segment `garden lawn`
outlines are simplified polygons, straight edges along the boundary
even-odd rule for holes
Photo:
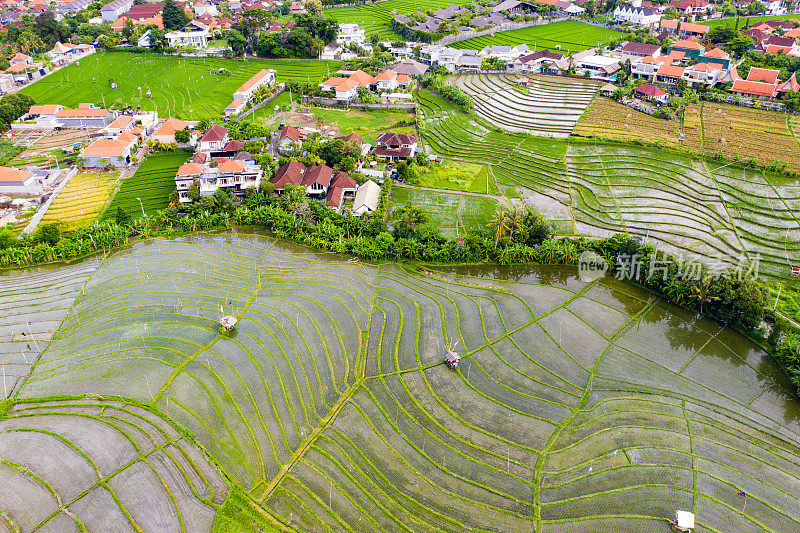
[[[618,37],[621,33],[617,31],[590,25],[582,22],[570,20],[515,30],[500,32],[490,35],[470,39],[453,44],[452,47],[462,49],[474,49],[479,50],[488,45],[508,45],[527,44],[531,49],[540,50],[544,48],[555,50],[555,45],[560,45],[562,53],[576,52],[597,46],[601,42],[606,43],[610,40]]]
[[[463,191],[477,192],[487,194],[491,192],[488,182],[488,171],[485,165],[467,162],[449,161],[441,165],[435,165],[428,167],[414,167],[416,176],[410,180],[410,184],[425,187]]]
[[[95,54],[70,65],[24,88],[21,92],[34,98],[37,104],[60,104],[71,108],[85,102],[101,106],[141,106],[144,111],[157,110],[160,116],[172,116],[197,120],[218,118],[233,98],[232,94],[239,86],[260,70],[266,68],[275,69],[278,83],[290,80],[319,80],[339,68],[339,62],[299,61],[275,61],[253,60],[241,61],[211,58],[184,58],[151,54],[136,54],[125,52],[106,52]],[[220,76],[210,72],[223,67],[230,71],[230,76]],[[118,84],[118,89],[111,89],[111,79]],[[146,97],[148,90],[152,92],[152,100]]]
[[[139,216],[142,210],[147,214],[151,214],[168,206],[168,196],[175,188],[174,178],[180,165],[186,162],[192,154],[184,150],[174,152],[158,152],[149,156],[140,166],[133,176],[123,180],[119,190],[103,214],[103,219],[114,218],[119,207],[133,217]]]
[[[108,201],[114,189],[119,173],[115,171],[106,173],[81,173],[74,176],[67,185],[59,194],[42,219],[44,223],[59,221],[63,223],[62,229],[71,229],[77,226],[93,221],[99,214]]]

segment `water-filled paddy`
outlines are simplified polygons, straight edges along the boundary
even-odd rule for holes
[[[0,291],[10,315],[25,315],[53,317],[48,301],[67,301],[63,320],[27,379],[10,384],[19,400],[92,395],[89,407],[70,407],[60,398],[51,411],[80,410],[101,418],[107,395],[127,398],[152,406],[197,438],[228,482],[238,484],[280,521],[303,529],[414,530],[474,528],[493,531],[586,529],[663,530],[676,509],[693,510],[701,530],[792,530],[800,527],[800,413],[796,399],[768,355],[737,333],[676,308],[638,288],[609,279],[584,284],[572,268],[475,266],[430,268],[428,272],[349,261],[256,235],[198,236],[139,244],[98,261],[35,273],[16,272],[0,278]],[[168,506],[154,490],[124,508],[146,530],[170,511],[213,508],[221,497],[213,475],[179,477]],[[96,518],[86,500],[61,499],[88,528]],[[41,423],[17,404],[0,426]],[[220,336],[217,323],[222,312],[239,318],[236,335]],[[139,444],[139,454],[147,456],[147,437],[131,425],[117,430]],[[441,364],[447,347],[454,345],[464,358],[457,371]],[[19,513],[10,495],[0,491],[0,506],[14,521]],[[30,287],[31,305],[19,297],[5,299],[20,282]],[[61,276],[81,278],[79,289],[44,282]],[[29,465],[42,481],[56,477],[55,467]],[[147,497],[158,500],[153,516],[127,507],[148,506]],[[90,424],[86,423],[84,450],[92,458]],[[204,472],[207,464],[193,455],[191,471]],[[36,525],[49,518],[44,511],[25,522]],[[0,460],[20,452],[0,446]],[[52,492],[29,490],[44,502]],[[133,456],[120,445],[118,462]],[[0,327],[15,329],[13,317]]]

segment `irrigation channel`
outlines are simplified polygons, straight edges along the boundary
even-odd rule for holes
[[[280,524],[310,531],[462,531],[467,528],[489,531],[667,531],[676,509],[695,512],[699,531],[800,530],[800,409],[787,381],[764,351],[733,331],[668,304],[640,288],[607,278],[583,283],[573,267],[421,266],[366,263],[320,253],[261,235],[197,234],[177,239],[148,241],[81,263],[0,274],[0,342],[5,392],[12,402],[0,428],[0,519],[24,530],[208,530],[231,485],[240,488]],[[218,320],[223,313],[238,319],[234,333],[221,334]],[[455,370],[442,361],[452,346],[463,358]]]

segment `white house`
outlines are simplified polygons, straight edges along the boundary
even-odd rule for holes
[[[787,13],[787,8],[782,5],[784,1],[780,0],[774,0],[770,1],[765,1],[764,4],[766,7],[768,14],[773,15],[783,15]]]
[[[657,8],[649,7],[634,7],[625,5],[618,6],[613,13],[614,21],[618,23],[629,22],[635,25],[654,27],[658,24],[661,18],[661,13]]]
[[[212,16],[218,16],[219,12],[217,8],[214,4],[206,2],[202,0],[197,0],[199,1],[194,2],[192,6],[195,13],[198,17],[203,15],[208,14]]]
[[[365,30],[356,24],[346,23],[339,25],[339,32],[336,38],[336,43],[343,45],[353,43],[361,45],[365,42]]]
[[[240,114],[244,110],[246,106],[246,102],[238,99],[234,99],[224,110],[224,116],[228,117],[233,116]]]
[[[106,22],[113,23],[124,13],[130,10],[133,5],[133,0],[113,0],[102,7],[101,12],[102,19]]]
[[[478,56],[485,58],[496,58],[508,62],[530,53],[529,47],[525,44],[521,44],[513,47],[509,46],[487,46],[478,52]]]
[[[226,145],[229,140],[228,129],[220,125],[214,124],[208,128],[204,134],[200,139],[198,143],[198,151],[203,152],[220,151]]]
[[[137,138],[129,132],[124,132],[113,139],[98,139],[93,142],[83,150],[82,156],[85,160],[83,166],[92,168],[104,167],[109,164],[116,167],[129,165],[131,161],[131,155],[133,148],[137,143]]]
[[[209,161],[204,164],[191,162],[183,165],[179,168],[175,178],[176,187],[178,191],[180,202],[185,203],[193,202],[187,193],[197,179],[201,196],[213,195],[220,188],[228,189],[235,195],[243,195],[248,189],[259,188],[264,173],[259,165],[251,160],[240,160],[236,159],[223,161],[216,166],[212,166]]]
[[[198,21],[191,21],[180,30],[166,33],[165,36],[168,42],[168,46],[176,48],[190,46],[197,48],[206,48],[210,35],[206,25]]]
[[[358,187],[355,197],[352,213],[354,216],[359,216],[365,213],[371,213],[377,210],[380,197],[381,187],[371,180],[368,181]]]
[[[43,192],[41,183],[33,172],[7,167],[0,167],[0,193],[9,194],[22,194],[37,195]]]
[[[263,69],[256,74],[236,90],[233,94],[234,100],[240,100],[247,102],[251,99],[256,91],[260,88],[264,86],[270,85],[275,83],[275,70],[271,69]]]

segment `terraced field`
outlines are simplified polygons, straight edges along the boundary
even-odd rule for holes
[[[167,208],[169,195],[175,188],[175,176],[180,165],[186,162],[191,156],[190,152],[182,151],[173,152],[159,152],[149,155],[132,176],[123,179],[118,190],[103,213],[103,219],[113,218],[116,214],[119,206],[132,217],[140,216],[143,209],[146,214],[153,214],[157,211]]]
[[[569,135],[581,116],[596,94],[598,86],[597,82],[540,75],[518,75],[468,74],[450,77],[447,81],[461,88],[471,95],[478,115],[494,125],[512,132],[520,132],[546,136],[565,137]],[[528,87],[520,87],[519,80],[524,77],[530,79]]]
[[[526,44],[532,49],[539,50],[545,48],[555,50],[558,45],[563,53],[574,53],[604,44],[611,40],[619,37],[621,33],[617,31],[590,25],[579,21],[569,20],[514,30],[499,32],[454,43],[453,47],[461,49],[472,49],[479,50],[486,46],[497,45],[506,45],[515,46],[519,44]]]
[[[8,530],[64,532],[75,531],[209,531],[214,521],[216,507],[225,500],[227,489],[224,481],[193,443],[189,442],[176,428],[147,409],[126,403],[87,399],[72,401],[51,401],[17,404],[0,423],[0,504],[2,523]]]
[[[59,104],[73,107],[84,102],[110,106],[130,105],[148,111],[157,110],[159,115],[198,120],[219,118],[224,108],[231,100],[233,91],[262,68],[275,69],[278,83],[293,80],[316,80],[339,68],[340,62],[278,61],[248,60],[243,61],[209,58],[183,58],[150,54],[135,54],[119,52],[106,52],[95,54],[70,65],[24,88],[21,92],[33,97],[37,104]],[[211,73],[221,68],[229,69],[230,77]],[[117,89],[111,89],[110,80],[114,80],[118,85]],[[146,96],[148,91],[152,91],[152,99]]]
[[[134,521],[143,529],[208,530],[208,509],[217,506],[225,490],[184,435],[193,433],[230,483],[247,491],[248,505],[262,506],[277,523],[303,530],[526,531],[663,531],[677,508],[696,512],[699,531],[791,530],[800,527],[800,410],[784,379],[764,352],[721,325],[685,313],[636,288],[606,279],[584,284],[570,268],[477,266],[415,271],[341,260],[258,236],[202,235],[140,244],[111,256],[93,273],[17,396],[10,417],[0,421],[0,450],[13,493],[0,488],[0,510],[23,529],[45,521],[43,530],[73,529],[77,520],[91,530]],[[221,311],[239,318],[235,335],[219,335],[217,323]],[[441,363],[445,348],[453,343],[464,358],[457,371]],[[70,486],[47,453],[57,454],[77,471]],[[14,493],[41,503],[31,517]],[[71,402],[44,402],[54,393],[81,398]],[[180,434],[157,414],[186,429]],[[128,402],[99,399],[108,396],[131,398]]]
[[[429,93],[421,97],[422,137],[426,150],[449,158],[487,164],[499,191],[507,195],[514,187],[527,203],[536,207],[557,225],[559,232],[564,234],[605,236],[622,231],[655,241],[671,252],[699,258],[712,265],[736,265],[741,261],[758,262],[761,274],[771,277],[788,277],[791,266],[800,264],[800,226],[795,217],[800,191],[793,181],[735,167],[705,164],[682,155],[653,148],[632,148],[582,142],[568,142],[491,131],[474,122],[460,110]]]
[[[108,172],[106,173],[80,173],[74,176],[67,185],[59,194],[42,219],[44,223],[59,221],[63,223],[62,229],[70,229],[96,219],[108,201],[110,196],[114,191],[119,176],[119,172]]]

